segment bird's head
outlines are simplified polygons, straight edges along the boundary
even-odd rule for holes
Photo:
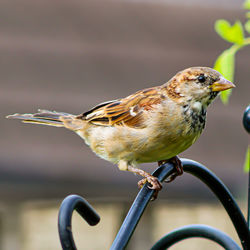
[[[224,78],[220,73],[213,69],[208,67],[191,67],[180,72],[175,75],[170,81],[163,85],[166,89],[168,96],[175,99],[180,103],[193,102],[200,102],[204,106],[208,106],[212,101],[216,97],[220,91],[223,91],[235,87],[235,85],[229,81]]]

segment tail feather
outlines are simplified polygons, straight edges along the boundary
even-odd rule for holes
[[[50,111],[51,110],[42,109],[38,109],[38,113],[42,113],[55,114],[59,114],[65,116],[72,116],[72,114],[64,112]]]
[[[16,119],[20,119],[25,123],[29,123],[45,125],[52,126],[60,127],[64,127],[64,124],[61,119],[62,116],[72,116],[72,115],[65,113],[53,111],[43,110],[38,110],[38,113],[30,114],[21,114],[17,113],[12,115],[7,116],[6,118]]]
[[[71,130],[75,131],[83,128],[84,124],[85,124],[83,120],[79,119],[74,115],[68,113],[53,111],[51,111],[40,109],[39,108],[38,113],[30,114],[21,114],[17,113],[12,115],[8,115],[6,118],[16,119],[20,119],[25,123],[29,123],[45,125],[59,127],[65,127]]]

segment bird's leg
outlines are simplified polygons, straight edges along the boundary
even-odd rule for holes
[[[175,156],[167,160],[164,160],[158,161],[158,166],[160,166],[165,163],[169,162],[173,163],[174,166],[176,170],[176,172],[171,175],[170,176],[168,180],[165,181],[168,183],[169,183],[173,181],[176,177],[183,174],[183,167],[181,161],[178,156]]]
[[[160,190],[162,189],[162,186],[160,182],[157,177],[154,176],[148,173],[141,169],[130,166],[128,166],[128,171],[139,175],[145,178],[139,181],[138,182],[138,187],[141,188],[142,188],[142,186],[148,182],[151,186],[147,188],[154,189],[155,191],[152,197],[152,201],[156,199]]]
[[[162,186],[157,177],[155,177],[148,173],[143,170],[136,168],[137,167],[128,166],[128,171],[132,172],[141,176],[145,178],[141,180],[138,183],[138,187],[141,188],[147,181],[151,186],[147,187],[154,190],[155,190],[154,194],[152,198],[152,200],[155,200],[157,197],[159,192],[162,188]]]
[[[152,200],[154,200],[157,198],[158,194],[158,193],[162,188],[162,186],[157,177],[155,177],[148,173],[143,170],[137,168],[129,165],[127,164],[129,163],[123,160],[120,160],[118,164],[119,169],[123,171],[128,171],[139,175],[145,178],[141,180],[138,183],[138,187],[141,188],[142,188],[142,186],[148,182],[151,186],[147,188],[149,188],[155,190]]]
[[[143,170],[136,168],[137,167],[128,166],[128,171],[132,172],[141,176],[145,178],[143,179],[138,182],[138,186],[141,188],[147,182],[151,184],[151,187],[148,188],[152,189],[159,189],[159,191],[162,187],[161,184],[158,179],[159,178],[155,177],[148,173]]]

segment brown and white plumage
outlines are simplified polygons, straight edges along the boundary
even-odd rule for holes
[[[135,168],[138,163],[169,160],[185,150],[193,144],[200,135],[205,125],[207,107],[217,95],[219,91],[235,87],[232,83],[224,79],[221,74],[211,68],[203,67],[195,67],[184,70],[178,73],[166,83],[160,86],[144,89],[124,98],[99,104],[91,110],[79,115],[73,115],[60,112],[41,110],[37,113],[33,114],[16,114],[8,116],[8,118],[22,119],[25,123],[35,123],[60,127],[65,127],[75,132],[84,139],[87,145],[100,157],[116,164],[122,170],[128,170],[144,176],[149,183],[156,189],[160,189],[160,185],[155,178],[143,171]]]

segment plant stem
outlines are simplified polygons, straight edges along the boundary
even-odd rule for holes
[[[231,50],[235,53],[242,48],[248,45],[250,45],[250,37],[246,38],[245,37],[243,44],[239,45],[240,44],[236,44],[232,45],[230,49],[228,50]]]

